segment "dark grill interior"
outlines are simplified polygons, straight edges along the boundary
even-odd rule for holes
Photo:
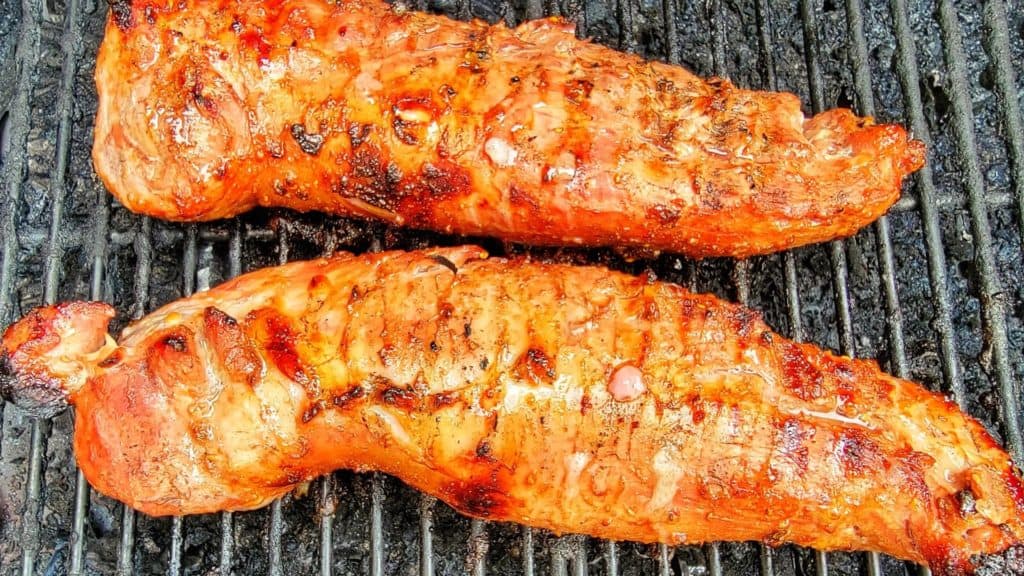
[[[577,22],[581,35],[650,57],[683,64],[702,75],[724,75],[743,86],[796,92],[811,112],[841,105],[906,125],[930,146],[929,160],[890,215],[849,240],[741,262],[718,260],[695,262],[669,255],[637,260],[608,250],[533,250],[539,258],[598,263],[633,272],[652,271],[662,278],[752,304],[781,332],[849,354],[878,358],[889,371],[947,392],[980,420],[1024,463],[1019,403],[1024,362],[1024,132],[1021,121],[1024,8],[1016,1],[890,0],[529,0],[420,0],[419,9],[510,23],[556,13]],[[341,472],[312,483],[305,495],[287,497],[264,511],[172,519],[144,518],[89,490],[72,458],[70,413],[48,421],[31,421],[17,409],[0,405],[0,574],[166,573],[171,574],[505,574],[908,574],[918,568],[883,557],[859,553],[823,554],[787,546],[773,551],[755,543],[669,548],[551,535],[510,525],[475,522],[385,476]],[[340,249],[359,251],[464,241],[371,223],[261,211],[233,221],[186,227],[137,217],[112,202],[92,170],[90,159],[95,96],[92,74],[107,7],[99,0],[0,0],[0,327],[42,302],[95,297],[115,304],[126,319],[247,270]],[[524,252],[526,248],[477,239],[495,253]]]

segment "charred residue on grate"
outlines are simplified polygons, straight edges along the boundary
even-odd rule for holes
[[[1024,54],[1024,13],[998,0],[988,2],[827,0],[442,0],[410,2],[411,6],[451,15],[512,23],[546,14],[563,14],[598,42],[684,65],[702,76],[725,75],[741,86],[796,92],[809,110],[844,105],[907,125],[931,141],[930,161],[886,220],[845,241],[737,263],[723,259],[696,263],[670,255],[636,260],[611,250],[533,250],[478,238],[494,253],[523,252],[561,261],[601,263],[633,273],[646,273],[751,304],[779,331],[859,356],[878,357],[888,370],[954,394],[1004,442],[1013,426],[1000,413],[1024,373],[1024,260],[1021,253],[1024,158],[1018,99]],[[326,574],[357,573],[565,573],[749,574],[769,567],[777,574],[904,574],[902,563],[858,554],[830,554],[825,558],[790,546],[771,553],[749,544],[676,548],[557,537],[511,525],[474,523],[390,478],[339,472],[272,508],[248,513],[157,520],[124,512],[123,506],[89,491],[70,455],[71,415],[35,424],[15,410],[4,410],[0,462],[0,564],[5,572],[102,572]],[[2,253],[0,323],[43,301],[88,296],[113,302],[126,318],[245,271],[291,259],[319,256],[325,249],[367,250],[456,243],[463,239],[399,230],[376,223],[258,212],[230,222],[184,226],[140,219],[113,205],[92,171],[89,155],[95,100],[92,73],[106,8],[92,0],[53,2],[0,0],[0,122],[6,147],[0,160]]]

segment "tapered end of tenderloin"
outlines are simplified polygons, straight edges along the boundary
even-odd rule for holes
[[[0,393],[2,397],[35,417],[48,418],[57,414],[68,406],[72,394],[86,384],[97,363],[108,355],[117,346],[107,334],[107,326],[115,312],[109,305],[93,302],[72,302],[51,306],[37,308],[6,329],[0,342]]]

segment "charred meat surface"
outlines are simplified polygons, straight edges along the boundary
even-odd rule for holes
[[[845,236],[879,217],[898,198],[902,179],[924,163],[924,147],[898,126],[880,125],[840,108],[806,119],[794,95],[743,90],[722,79],[703,80],[683,69],[621,53],[575,38],[571,24],[557,19],[536,20],[515,28],[457,21],[397,8],[375,0],[122,0],[111,13],[96,69],[99,104],[93,153],[96,170],[111,191],[128,209],[177,222],[232,217],[257,205],[377,218],[414,227],[548,245],[631,246],[703,256],[748,256]]]
[[[478,247],[334,257],[261,270],[167,306],[128,326],[117,343],[105,333],[113,311],[106,304],[77,302],[36,309],[5,332],[0,350],[4,394],[28,409],[49,415],[69,403],[75,405],[75,451],[82,470],[96,489],[151,515],[186,514],[258,508],[304,481],[339,468],[385,471],[470,515],[619,540],[679,543],[731,540],[790,542],[825,550],[870,549],[929,564],[937,575],[970,574],[975,562],[1009,550],[1024,538],[1024,488],[1007,455],[977,423],[940,395],[882,373],[874,362],[846,359],[772,333],[754,312],[669,284],[595,268],[489,258]]]

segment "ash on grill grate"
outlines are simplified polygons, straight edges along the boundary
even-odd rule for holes
[[[416,8],[513,24],[526,18],[558,13],[577,23],[582,36],[646,56],[683,64],[701,75],[726,75],[742,86],[796,92],[809,110],[843,106],[910,125],[918,137],[932,140],[928,166],[889,217],[847,241],[737,263],[724,260],[694,262],[668,255],[632,261],[610,250],[529,249],[480,239],[493,253],[524,252],[559,261],[599,263],[635,273],[647,273],[754,305],[780,331],[848,353],[878,358],[890,371],[950,392],[1002,440],[1019,442],[1020,418],[1006,419],[1024,371],[1024,215],[1024,135],[1021,131],[1021,64],[1024,60],[1024,11],[998,0],[988,2],[825,0],[437,0],[416,0]],[[87,489],[70,452],[71,415],[36,424],[14,409],[0,411],[0,573],[339,574],[587,574],[906,574],[903,563],[861,554],[820,554],[788,547],[773,552],[751,543],[674,549],[551,535],[514,526],[475,522],[387,477],[340,472],[264,511],[172,519],[139,517]],[[456,243],[459,239],[313,215],[255,213],[238,220],[198,226],[179,226],[137,218],[111,203],[89,162],[95,101],[92,74],[106,10],[94,0],[0,2],[0,326],[35,304],[91,296],[116,304],[124,318],[252,269],[336,249],[359,251]]]

